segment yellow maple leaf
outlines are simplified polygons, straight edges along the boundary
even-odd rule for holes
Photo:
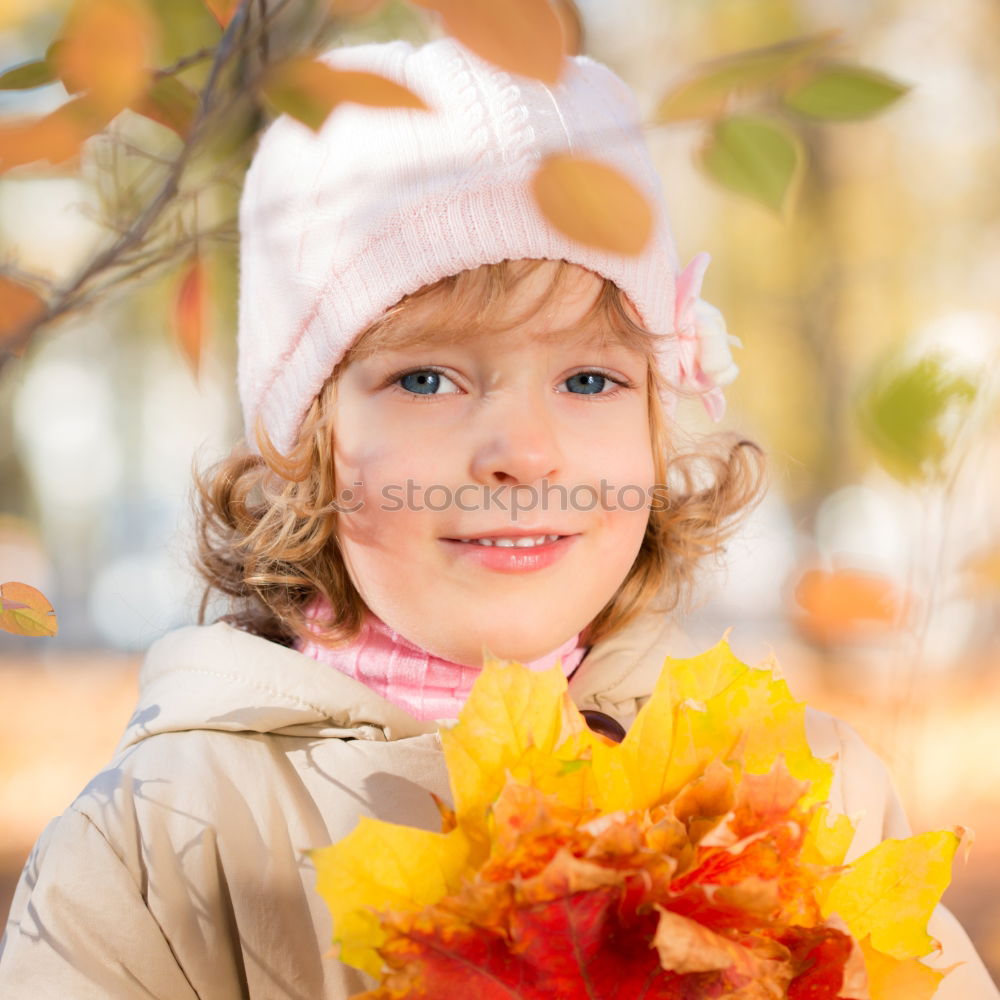
[[[849,817],[842,814],[833,814],[826,804],[818,806],[811,815],[803,843],[802,857],[805,862],[825,867],[839,867],[843,862],[854,836],[855,830]]]
[[[362,817],[351,835],[332,845],[306,852],[313,861],[317,872],[317,890],[327,903],[336,926],[340,960],[377,976],[383,964],[376,950],[384,942],[384,933],[373,915],[376,910],[412,910],[434,903],[459,886],[461,874],[466,867],[469,848],[464,832],[459,828],[443,834]]]
[[[633,947],[643,963],[659,953],[660,966],[648,970],[672,997],[670,975],[708,976],[725,995],[755,997],[756,967],[772,987],[837,975],[855,968],[872,981],[870,1000],[923,1000],[942,975],[913,960],[932,948],[926,922],[946,885],[959,836],[949,831],[883,843],[847,866],[843,862],[855,830],[848,817],[832,814],[827,803],[833,767],[813,756],[805,734],[805,706],[793,699],[774,662],[751,668],[734,657],[725,638],[699,658],[667,659],[655,689],[621,745],[592,733],[571,700],[559,667],[541,673],[489,656],[456,725],[440,733],[453,793],[454,811],[442,804],[442,834],[363,819],[352,834],[332,847],[310,852],[331,914],[340,959],[385,980],[371,998],[407,996],[440,994],[470,955],[493,954],[492,962],[528,963],[516,974],[547,975],[553,947],[571,956],[565,933],[594,935],[589,970],[613,976],[614,947]],[[653,904],[663,917],[659,940],[601,942],[588,913],[638,929]],[[675,953],[672,935],[681,926],[701,957]],[[744,937],[726,937],[730,920],[744,927]]]
[[[871,1000],[931,1000],[946,973],[929,967],[915,958],[898,959],[884,954],[872,946],[869,938],[864,938],[859,942],[863,953]]]
[[[452,789],[457,821],[474,843],[484,845],[487,836],[486,819],[489,807],[498,796],[510,770],[519,770],[522,780],[531,780],[533,773],[530,762],[552,766],[551,755],[568,722],[568,699],[566,679],[558,666],[546,671],[531,671],[518,664],[499,660],[486,654],[483,669],[461,714],[457,725],[440,733]],[[574,708],[579,721],[578,729],[587,727]]]
[[[823,801],[828,795],[833,772],[829,764],[813,756],[805,735],[805,704],[794,700],[785,682],[775,674],[776,662],[752,668],[735,657],[725,636],[714,647],[696,657],[684,659],[667,658],[656,688],[623,742],[620,767],[627,768],[633,796],[629,803],[617,800],[617,808],[645,808],[652,802],[675,793],[714,759],[738,759],[745,772],[766,774],[781,756],[793,777],[812,783],[805,804]]]
[[[873,947],[884,954],[900,959],[913,958],[928,954],[936,945],[925,929],[930,915],[950,881],[952,860],[961,838],[955,831],[934,831],[908,838],[886,840],[852,862],[846,870],[821,882],[817,890],[824,918],[836,913],[847,925],[856,940],[869,936]]]

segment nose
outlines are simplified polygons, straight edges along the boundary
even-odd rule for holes
[[[476,435],[477,444],[473,452],[471,475],[476,482],[493,485],[500,484],[515,485],[523,483],[530,484],[546,478],[551,478],[561,471],[563,461],[553,416],[543,400],[528,393],[511,393],[505,398],[494,397],[478,416],[483,422],[481,432]]]

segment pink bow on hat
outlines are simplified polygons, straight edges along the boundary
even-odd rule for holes
[[[738,337],[728,334],[724,318],[719,310],[699,297],[705,272],[711,260],[710,253],[703,251],[696,255],[678,276],[676,285],[675,318],[679,366],[679,381],[701,391],[703,404],[714,422],[720,421],[725,412],[726,402],[721,387],[733,381],[739,371],[730,352],[729,345],[743,346]]]

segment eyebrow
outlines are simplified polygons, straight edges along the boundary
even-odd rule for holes
[[[471,338],[468,330],[454,327],[441,327],[434,330],[422,326],[410,329],[397,329],[386,335],[384,340],[379,338],[377,351],[400,351],[438,345],[459,346]],[[572,327],[560,328],[536,334],[538,340],[545,344],[558,343],[561,339],[579,348],[620,348],[635,352],[634,348],[610,328],[599,323],[589,323],[582,327]],[[506,330],[494,331],[493,336],[502,337]],[[473,336],[480,336],[478,330]]]

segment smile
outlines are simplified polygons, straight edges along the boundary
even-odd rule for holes
[[[464,543],[490,546],[494,545],[502,547],[532,547],[557,540],[563,536],[553,534],[547,535],[517,537],[513,536],[497,536],[477,538],[461,539],[456,540]]]
[[[502,573],[520,573],[536,571],[551,566],[564,557],[582,536],[578,534],[568,535],[511,536],[489,536],[473,539],[455,539],[445,538],[439,539],[453,555],[467,565]]]

